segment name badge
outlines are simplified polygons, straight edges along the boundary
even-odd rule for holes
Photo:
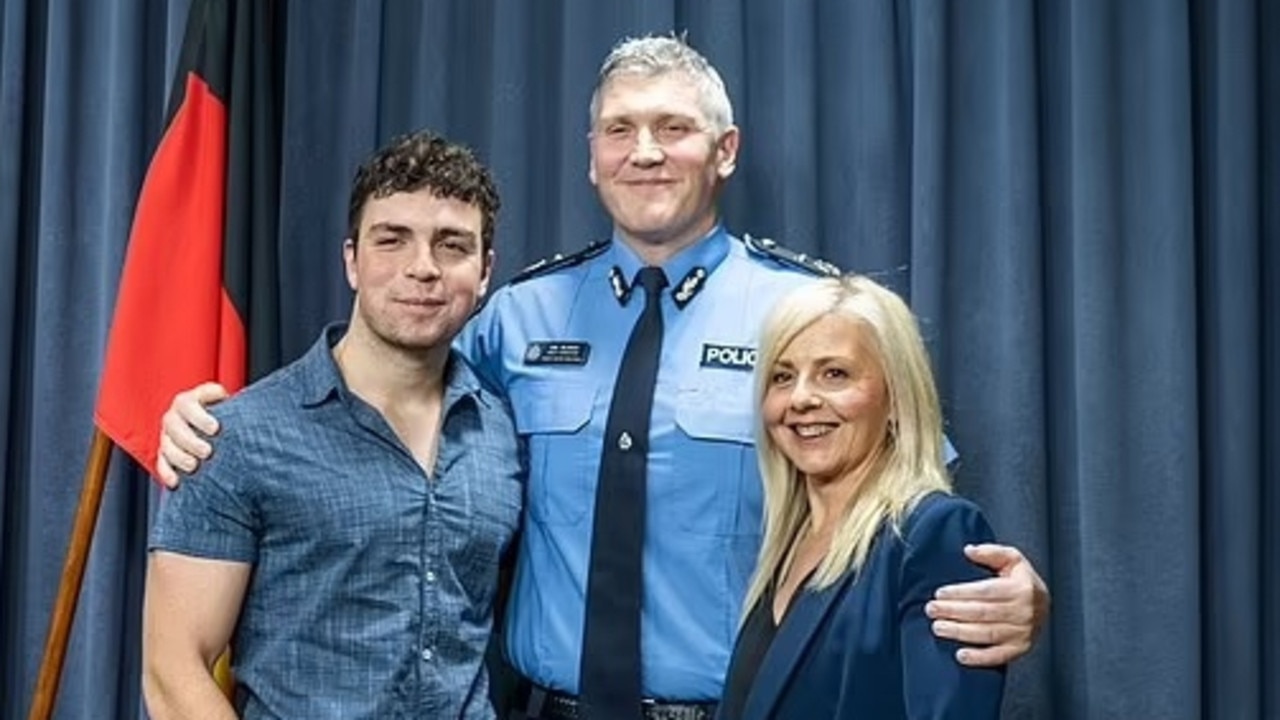
[[[541,341],[528,343],[524,355],[524,365],[586,365],[590,352],[590,343],[571,341]]]
[[[747,371],[753,370],[757,359],[758,352],[756,348],[711,344],[703,344],[700,366]]]

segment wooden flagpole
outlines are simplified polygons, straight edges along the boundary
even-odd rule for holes
[[[28,720],[48,720],[52,714],[57,695],[66,652],[81,590],[84,573],[100,510],[113,444],[107,435],[95,425],[89,457],[84,474],[82,489],[57,595],[44,648],[44,652]]]

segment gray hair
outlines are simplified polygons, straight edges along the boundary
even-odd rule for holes
[[[602,89],[616,76],[630,74],[654,77],[675,73],[683,74],[693,82],[698,91],[700,108],[715,134],[720,135],[733,124],[733,111],[723,80],[717,71],[705,57],[690,46],[681,36],[650,36],[626,38],[616,44],[602,64],[590,104],[590,120],[593,126],[599,117]]]

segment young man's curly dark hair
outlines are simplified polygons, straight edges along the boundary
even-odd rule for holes
[[[486,252],[491,249],[496,216],[500,206],[500,199],[494,182],[489,172],[466,147],[450,142],[425,129],[393,139],[362,164],[355,175],[349,201],[348,220],[348,238],[358,243],[358,232],[364,206],[370,198],[384,198],[399,192],[415,192],[427,187],[440,198],[455,199],[479,207],[482,215],[482,249]]]

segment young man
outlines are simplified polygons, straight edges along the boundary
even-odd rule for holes
[[[771,243],[733,237],[720,224],[716,203],[722,186],[734,172],[740,136],[722,80],[707,60],[676,37],[650,37],[621,42],[605,60],[591,104],[590,177],[614,222],[613,238],[574,255],[536,265],[499,290],[459,338],[458,346],[492,384],[506,392],[530,457],[527,508],[504,637],[507,658],[525,681],[521,712],[527,718],[709,717],[718,699],[760,539],[762,491],[755,456],[751,381],[757,329],[774,299],[810,277],[837,271]],[[1029,563],[1013,548],[982,546],[969,556],[1002,576],[939,591],[950,598],[934,601],[938,635],[983,647],[963,650],[962,663],[1001,665],[1027,651],[1045,610],[1047,593]],[[212,449],[188,424],[209,435],[219,428],[199,405],[222,396],[220,388],[205,386],[176,397],[162,437],[162,480],[177,482],[166,462],[187,470]],[[657,372],[635,372],[632,357],[651,355]]]
[[[491,627],[498,559],[518,526],[522,489],[514,429],[502,399],[485,390],[451,343],[486,291],[493,263],[492,236],[499,199],[489,174],[467,150],[424,132],[398,139],[361,165],[352,188],[344,263],[355,298],[349,323],[331,325],[306,355],[216,408],[225,427],[217,456],[205,463],[193,480],[166,498],[153,529],[144,614],[144,692],[152,718],[277,717],[313,718],[492,717],[483,658]],[[229,639],[234,642],[238,685],[235,707],[216,688],[209,668]]]

